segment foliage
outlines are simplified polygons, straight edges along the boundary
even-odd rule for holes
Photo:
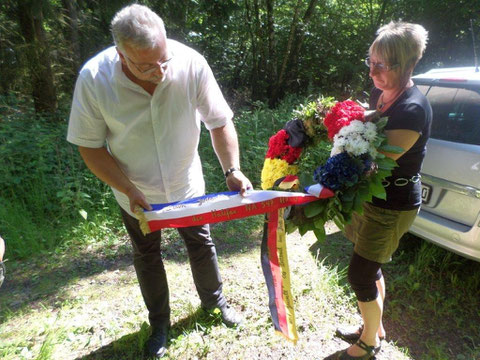
[[[115,204],[110,191],[91,172],[87,170],[75,147],[66,142],[66,122],[59,123],[50,121],[47,116],[39,117],[34,114],[29,104],[13,102],[12,98],[0,97],[1,104],[0,139],[0,156],[2,163],[0,170],[0,199],[3,205],[0,209],[0,227],[2,235],[7,239],[17,239],[8,243],[8,253],[16,257],[24,257],[41,250],[51,249],[58,245],[65,235],[59,230],[67,228],[73,223],[87,219],[92,212]]]
[[[417,67],[417,71],[443,66],[467,66],[473,64],[472,38],[469,28],[472,18],[474,31],[480,34],[480,3],[475,0],[461,0],[452,7],[446,2],[439,0],[412,1],[408,0],[392,1],[382,0],[310,1],[300,2],[292,0],[278,1],[271,0],[259,2],[255,0],[201,1],[183,0],[174,2],[145,0],[141,2],[158,12],[165,21],[169,36],[192,46],[205,55],[229,99],[245,103],[252,99],[274,103],[274,96],[282,96],[294,92],[308,94],[320,88],[325,93],[336,93],[339,100],[351,97],[359,98],[368,86],[368,73],[362,62],[379,26],[393,20],[418,22],[429,30],[430,38],[425,55]],[[69,99],[80,66],[90,57],[100,50],[112,44],[109,28],[110,21],[115,12],[131,2],[126,0],[64,1],[42,0],[35,3],[35,11],[42,11],[45,37],[50,49],[50,61],[59,100]],[[22,31],[18,21],[18,2],[7,0],[0,3],[0,92],[5,94],[12,90],[26,95],[32,92],[31,76],[27,70],[29,61]]]
[[[273,109],[270,109],[266,104],[259,101],[254,103],[252,107],[239,109],[235,115],[234,120],[239,140],[242,171],[252,182],[253,188],[259,188],[258,175],[261,171],[267,146],[268,140],[274,130],[283,124],[290,118],[293,108],[300,102],[304,101],[304,98],[293,94],[288,96]],[[222,171],[211,145],[211,140],[208,131],[202,131],[199,149],[203,167],[207,190],[207,192],[225,191],[226,189]]]
[[[39,117],[34,114],[31,103],[27,100],[12,95],[0,97],[0,157],[3,162],[0,172],[0,233],[7,241],[7,257],[11,259],[28,257],[34,254],[91,242],[98,238],[113,238],[121,225],[118,214],[118,207],[108,186],[101,182],[86,168],[75,147],[66,141],[66,122],[52,122],[45,116]],[[270,133],[288,118],[294,104],[301,100],[295,96],[289,96],[275,109],[270,109],[260,101],[251,109],[246,108],[238,112],[235,120],[241,146],[242,166],[246,175],[254,181],[262,166],[265,143]],[[208,131],[202,131],[200,150],[208,192],[226,191],[225,182],[221,168],[212,147]],[[68,117],[65,109],[62,118]]]

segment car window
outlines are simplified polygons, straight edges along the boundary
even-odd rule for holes
[[[432,138],[468,144],[480,145],[480,95],[478,91],[468,89],[434,86],[428,91],[427,96],[433,109],[433,117],[431,133]]]

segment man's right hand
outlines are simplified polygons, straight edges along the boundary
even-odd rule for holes
[[[144,195],[127,177],[120,168],[116,161],[105,147],[97,148],[89,148],[79,146],[79,151],[88,168],[100,179],[109,185],[122,192],[129,197],[130,208],[133,213],[136,206],[139,206],[147,210],[151,210],[152,208],[147,202]]]
[[[147,202],[145,197],[143,193],[134,186],[133,185],[124,193],[128,196],[130,203],[130,209],[134,214],[135,212],[135,208],[138,206],[142,207],[142,208],[150,211],[152,208],[148,202]]]

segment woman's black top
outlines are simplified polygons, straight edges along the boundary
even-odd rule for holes
[[[420,133],[420,136],[413,146],[397,160],[398,166],[392,172],[392,176],[386,179],[390,184],[385,187],[387,195],[386,201],[375,197],[372,200],[372,204],[376,206],[388,209],[401,210],[411,210],[417,208],[421,205],[421,186],[420,182],[408,181],[408,184],[404,186],[397,186],[394,184],[396,179],[398,184],[402,184],[406,181],[397,179],[412,179],[412,177],[419,176],[421,167],[426,151],[426,143],[429,137],[432,118],[432,109],[426,97],[420,92],[416,86],[414,86],[404,91],[400,96],[381,116],[388,117],[388,121],[385,130],[407,129]],[[373,88],[370,98],[370,109],[375,109],[379,98],[382,92],[379,88]]]

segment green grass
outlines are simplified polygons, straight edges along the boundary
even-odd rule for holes
[[[304,359],[327,358],[348,345],[332,336],[338,324],[357,324],[360,320],[353,295],[344,278],[352,245],[330,224],[326,243],[318,244],[310,233],[302,238],[296,233],[288,236],[288,247],[299,340],[296,347],[273,333],[268,307],[268,298],[259,261],[262,216],[219,224],[211,230],[217,246],[225,294],[231,303],[245,317],[245,326],[239,329],[230,329],[223,326],[218,318],[201,311],[182,242],[174,230],[165,231],[165,262],[171,290],[172,324],[167,359],[249,359],[253,358]],[[42,358],[49,359],[142,359],[142,346],[148,335],[147,315],[131,263],[128,241],[124,234],[118,234],[116,243],[99,238],[96,244],[68,253],[54,253],[47,258],[25,261],[11,264],[6,286],[0,293],[0,332],[2,336],[0,355],[2,359]],[[478,299],[470,288],[478,274],[480,264],[458,257],[427,243],[412,238],[404,240],[395,260],[384,268],[388,287],[385,320],[389,340],[376,359],[477,359],[480,354],[477,334],[479,326]],[[433,263],[417,264],[416,260],[430,255],[436,259]],[[433,288],[437,293],[436,308],[429,300]],[[456,276],[446,277],[453,272],[465,281],[457,281],[454,289],[450,289]],[[411,281],[402,280],[401,274],[409,274]],[[422,267],[423,274],[408,270]],[[438,272],[440,266],[446,273]]]
[[[147,315],[132,266],[129,241],[121,224],[117,206],[109,189],[98,181],[84,166],[75,149],[65,141],[66,123],[52,123],[47,119],[34,119],[27,108],[0,108],[0,155],[5,165],[0,168],[0,230],[7,243],[7,279],[0,292],[0,359],[141,359],[143,344],[149,334]],[[163,232],[165,262],[171,290],[172,326],[167,359],[314,359],[325,358],[348,345],[332,336],[340,323],[356,324],[360,321],[353,295],[346,281],[346,269],[352,249],[347,240],[330,225],[326,242],[318,245],[310,233],[301,239],[297,232],[287,237],[298,330],[300,339],[295,347],[273,333],[268,307],[268,297],[259,260],[259,247],[263,218],[257,217],[215,225],[211,231],[216,240],[225,293],[232,305],[245,316],[245,327],[235,330],[225,328],[219,320],[201,311],[189,268],[185,248],[174,229]],[[393,260],[384,267],[387,289],[385,320],[389,342],[383,348],[377,359],[480,359],[480,300],[478,293],[480,282],[480,263],[465,259],[411,236],[406,236]],[[260,104],[236,113],[235,121],[242,150],[242,168],[257,189],[268,140],[290,118],[292,109],[305,100],[290,96],[274,111]],[[208,192],[226,190],[222,173],[210,144],[208,133],[203,131],[200,146]]]

